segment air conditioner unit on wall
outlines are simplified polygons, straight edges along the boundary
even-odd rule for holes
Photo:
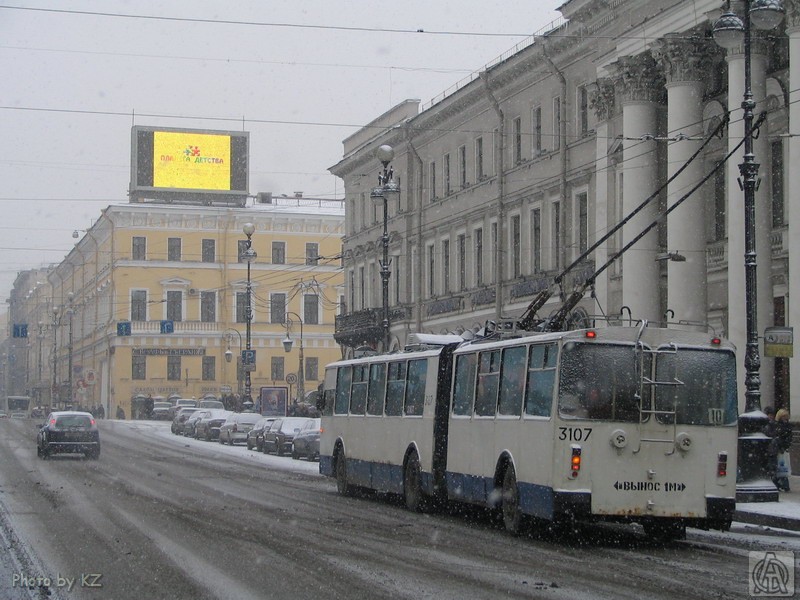
[[[198,292],[199,291],[195,288],[190,288],[188,291],[190,295],[196,295]]]

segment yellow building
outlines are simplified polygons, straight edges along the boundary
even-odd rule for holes
[[[344,292],[340,258],[345,212],[341,202],[298,197],[277,198],[245,208],[147,203],[108,207],[64,259],[48,276],[52,297],[31,297],[49,316],[47,335],[53,342],[44,357],[35,357],[29,363],[38,374],[38,364],[52,365],[51,404],[101,405],[110,417],[121,407],[128,416],[139,411],[139,401],[133,398],[226,396],[245,393],[248,369],[237,365],[247,347],[247,288],[251,287],[251,345],[256,361],[249,372],[253,399],[257,404],[262,388],[284,388],[286,397],[292,400],[317,389],[327,363],[342,357],[332,335]],[[250,222],[254,226],[251,241],[256,257],[248,264],[243,255],[248,239],[242,229]],[[289,354],[282,343],[288,336],[295,342]]]

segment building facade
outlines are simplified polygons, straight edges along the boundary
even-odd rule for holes
[[[149,203],[109,206],[82,236],[64,260],[47,271],[45,283],[23,299],[16,287],[11,299],[11,322],[42,323],[43,349],[29,342],[24,353],[28,393],[35,392],[40,404],[102,406],[107,414],[115,414],[119,406],[130,416],[135,398],[224,396],[242,394],[246,376],[240,358],[247,345],[247,289],[251,289],[251,347],[256,353],[254,368],[250,372],[252,395],[257,400],[261,387],[284,387],[289,397],[303,400],[301,392],[314,391],[321,380],[325,364],[342,357],[332,333],[343,291],[340,259],[344,219],[342,202],[306,198],[265,197],[265,202],[243,208]],[[252,248],[258,256],[248,265],[242,255],[247,246],[244,224],[253,223]],[[282,342],[288,335],[295,343],[287,354]]]
[[[689,323],[732,339],[742,356],[746,341],[743,195],[738,183],[743,131],[744,56],[742,48],[724,51],[711,38],[712,23],[723,13],[724,1],[570,0],[559,7],[564,19],[424,106],[412,100],[399,104],[344,141],[344,158],[329,170],[345,181],[347,217],[343,256],[347,313],[337,319],[336,338],[352,351],[361,344],[380,346],[380,274],[382,213],[369,199],[376,180],[362,175],[381,171],[376,150],[386,143],[394,149],[393,172],[402,190],[389,204],[390,303],[392,347],[403,347],[409,332],[456,332],[522,315],[541,289],[555,292],[539,314],[545,318],[574,287],[593,277],[593,285],[580,304],[580,314]],[[757,117],[764,113],[753,145],[760,181],[756,194],[756,229],[758,329],[800,322],[800,305],[790,303],[792,289],[800,290],[800,244],[796,244],[800,220],[789,218],[800,197],[800,175],[784,167],[800,156],[792,122],[800,123],[800,1],[787,1],[785,21],[773,32],[753,34],[752,83]],[[800,374],[792,359],[765,357],[761,346],[761,405],[800,406]]]

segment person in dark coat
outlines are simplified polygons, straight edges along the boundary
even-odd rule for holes
[[[792,443],[793,429],[789,421],[789,411],[785,409],[779,409],[775,416],[775,434],[774,439],[776,456],[779,457],[783,454],[789,451]],[[788,476],[779,476],[775,478],[775,483],[779,490],[784,491],[790,491],[789,479]]]

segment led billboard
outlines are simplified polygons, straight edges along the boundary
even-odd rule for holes
[[[144,199],[208,202],[210,198],[228,200],[245,199],[248,193],[248,174],[249,132],[239,132],[180,129],[134,126],[132,132],[132,167],[130,192],[132,201],[140,201]]]

